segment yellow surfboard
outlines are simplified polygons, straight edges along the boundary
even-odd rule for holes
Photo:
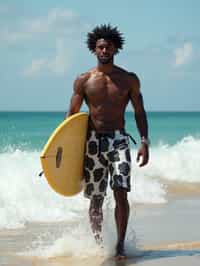
[[[58,193],[65,196],[72,196],[78,193],[82,190],[83,168],[86,137],[87,132],[88,118],[88,113],[78,113],[71,116],[62,122],[55,130],[50,137],[45,146],[42,152],[40,157],[43,170],[45,176],[50,186]]]

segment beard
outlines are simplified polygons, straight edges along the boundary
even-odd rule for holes
[[[113,56],[111,57],[100,57],[99,55],[98,60],[101,64],[108,64],[112,62],[113,62]]]

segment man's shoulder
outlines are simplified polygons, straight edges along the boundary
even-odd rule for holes
[[[136,73],[132,72],[128,72],[129,77],[136,80],[139,80],[138,75]]]
[[[140,80],[138,76],[135,72],[131,72],[126,70],[122,68],[119,68],[121,72],[122,74],[123,72],[123,76],[124,74],[129,83],[131,88],[140,88]]]
[[[129,81],[131,85],[132,88],[135,89],[139,89],[140,87],[140,80],[138,76],[137,77],[136,73],[132,72],[128,72]]]
[[[82,73],[78,75],[74,81],[75,87],[83,87],[84,85],[90,77],[91,76],[91,72],[89,71]]]
[[[121,67],[117,66],[116,65],[116,69],[120,72],[125,75],[129,78],[133,80],[134,79],[135,80],[139,80],[139,79],[136,73],[132,72],[129,71]]]
[[[81,82],[85,82],[90,76],[90,72],[88,71],[89,72],[85,72],[80,74],[76,77],[75,81]]]

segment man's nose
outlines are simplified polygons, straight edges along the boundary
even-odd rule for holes
[[[105,46],[103,49],[103,53],[106,53],[107,52],[107,48]]]

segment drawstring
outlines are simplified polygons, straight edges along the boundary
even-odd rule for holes
[[[133,137],[128,133],[124,132],[126,136],[128,136],[135,145],[137,144],[137,143]]]
[[[108,137],[112,134],[108,133],[98,133],[99,146],[98,153],[98,157],[100,157],[101,151],[102,142],[102,138],[106,137],[106,136]],[[129,134],[123,130],[119,132],[123,133],[126,137],[127,135],[136,146],[137,143],[133,137]]]

